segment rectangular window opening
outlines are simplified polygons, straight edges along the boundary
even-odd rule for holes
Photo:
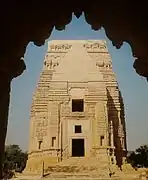
[[[103,146],[104,144],[104,136],[100,136],[100,146]]]
[[[55,146],[56,137],[52,137],[52,147],[56,147]]]
[[[75,133],[82,133],[82,130],[81,125],[75,125]]]
[[[42,149],[41,148],[42,141],[39,141],[38,144],[38,149]]]
[[[84,110],[84,100],[82,99],[73,99],[72,102],[72,112],[83,112]]]

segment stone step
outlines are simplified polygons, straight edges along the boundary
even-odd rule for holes
[[[73,166],[71,165],[76,166],[80,166],[78,165],[83,166],[92,166],[96,165],[94,166],[104,167],[108,165],[109,165],[109,164],[108,160],[104,160],[103,157],[98,159],[94,158],[71,158],[64,160],[56,165],[61,166]]]
[[[127,175],[126,177],[126,175],[122,176],[118,176],[116,175],[115,177],[115,175],[111,177],[101,175],[93,174],[95,175],[83,174],[68,174],[60,173],[54,174],[54,173],[43,177],[39,176],[33,176],[29,175],[27,176],[23,176],[23,175],[16,178],[12,178],[14,179],[23,180],[43,180],[41,179],[48,180],[138,180],[137,177]]]
[[[118,178],[104,178],[100,177],[96,178],[88,177],[87,178],[83,177],[79,178],[77,177],[67,177],[69,178],[62,177],[58,178],[52,177],[50,177],[46,180],[121,180]]]
[[[107,178],[99,177],[53,177],[55,176],[46,178],[48,180],[120,180],[119,177],[111,178],[109,178],[105,177]]]
[[[57,180],[63,180],[61,179],[66,180],[110,180],[108,179],[112,180],[115,179],[113,180],[117,179],[116,180],[118,179],[119,180],[119,177],[113,177],[111,178],[108,176],[107,175],[103,177],[104,176],[99,175],[95,175],[83,174],[72,174],[74,175],[70,174],[64,174],[59,173],[55,174],[52,174],[44,178],[48,180],[54,180],[52,179]]]

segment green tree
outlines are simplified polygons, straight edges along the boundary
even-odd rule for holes
[[[137,150],[136,148],[136,151],[131,153],[131,154],[128,158],[128,162],[132,164],[132,166],[137,167],[148,167],[148,145],[142,145],[144,146],[140,146]]]
[[[24,153],[20,148],[18,145],[9,145],[5,147],[4,162],[4,170],[14,170],[19,171],[21,172],[25,167],[27,159],[27,153]]]

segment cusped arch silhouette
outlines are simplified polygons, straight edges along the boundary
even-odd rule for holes
[[[133,66],[138,74],[147,78],[148,78],[148,52],[147,48],[148,36],[148,23],[147,25],[148,14],[146,2],[140,3],[134,1],[134,4],[121,1],[92,1],[85,2],[79,1],[52,1],[48,0],[36,1],[30,1],[8,0],[2,2],[0,14],[1,29],[0,38],[1,42],[0,55],[0,81],[1,85],[0,92],[0,178],[2,175],[2,160],[4,149],[5,140],[7,128],[8,115],[10,91],[11,80],[16,77],[22,74],[26,67],[23,59],[26,48],[29,42],[34,42],[35,45],[40,46],[44,44],[46,39],[49,37],[54,27],[58,30],[64,30],[65,26],[71,22],[73,12],[78,19],[83,12],[87,23],[91,25],[92,30],[98,30],[103,27],[109,39],[116,48],[120,48],[124,42],[129,43],[131,47],[135,61]]]

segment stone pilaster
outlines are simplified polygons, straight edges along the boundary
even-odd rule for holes
[[[96,156],[100,156],[100,153],[105,155],[107,156],[108,137],[108,120],[106,116],[105,117],[106,111],[106,106],[105,102],[101,101],[97,103],[96,102],[95,118],[92,123],[92,125],[93,131],[92,129],[93,136],[92,134],[93,140],[93,148],[95,152]]]

